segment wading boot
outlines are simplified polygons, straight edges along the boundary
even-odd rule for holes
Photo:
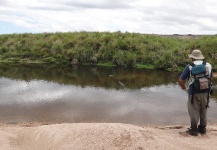
[[[204,126],[199,125],[198,128],[198,132],[201,134],[206,134],[206,127]]]
[[[196,129],[188,128],[187,133],[190,135],[194,136],[198,136],[198,130]]]

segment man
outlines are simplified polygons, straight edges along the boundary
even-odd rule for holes
[[[197,65],[205,64],[206,70],[206,75],[211,81],[212,73],[212,67],[209,63],[204,61],[204,57],[201,52],[200,50],[193,50],[189,57],[190,58],[192,59],[192,63],[186,66],[179,78],[179,83],[180,87],[184,90],[187,90],[188,94],[188,111],[191,121],[191,126],[188,130],[187,133],[191,135],[196,136],[198,135],[198,132],[202,134],[206,134],[207,118],[207,111],[209,100],[210,88],[206,90],[202,91],[199,92],[194,90],[193,82],[195,81],[195,77],[193,76],[191,71],[192,69],[192,64]],[[187,84],[187,88],[186,89],[185,82],[186,78],[188,80]],[[198,126],[198,122],[200,123]]]

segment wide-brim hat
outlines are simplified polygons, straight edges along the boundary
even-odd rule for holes
[[[197,50],[193,50],[191,54],[189,54],[189,58],[198,59],[204,59],[205,58],[202,54],[200,50],[196,49]]]

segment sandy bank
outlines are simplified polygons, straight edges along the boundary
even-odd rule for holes
[[[184,133],[187,127],[185,126],[171,126],[161,127],[147,126],[143,127],[126,124],[108,123],[75,123],[71,124],[54,124],[46,125],[28,124],[12,125],[0,124],[0,149],[7,150],[73,150],[78,150],[82,149],[87,150],[100,150],[104,149],[119,150],[121,149],[126,150],[144,150],[148,149],[153,150],[157,149],[162,150],[162,149],[169,150],[194,150],[200,150],[215,149],[217,146],[216,138],[217,140],[217,125],[211,125],[207,128],[208,132],[205,136],[200,135],[197,137],[193,137]]]

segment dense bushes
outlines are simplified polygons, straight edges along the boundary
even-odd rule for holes
[[[198,48],[202,50],[208,61],[215,65],[217,64],[217,41],[217,36],[203,36],[196,38],[191,38],[195,36],[184,37],[182,36],[168,36],[152,35],[133,33],[127,33],[116,32],[112,33],[106,32],[70,32],[66,33],[52,33],[32,34],[28,33],[24,34],[20,34],[0,35],[0,61],[23,62],[32,62],[59,63],[86,64],[84,63],[93,64],[107,64],[125,67],[134,67],[136,66],[156,69],[175,70],[179,70],[180,67],[184,67],[189,61],[188,56],[192,49]]]

